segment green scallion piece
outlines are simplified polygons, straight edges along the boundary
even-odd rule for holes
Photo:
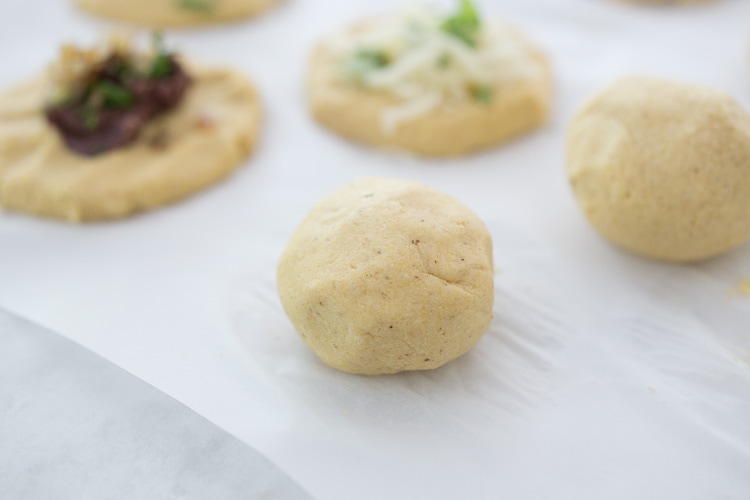
[[[344,63],[344,73],[355,80],[362,80],[366,75],[374,70],[387,66],[390,62],[388,54],[383,51],[368,49],[360,49]]]
[[[97,83],[92,90],[92,95],[96,95],[100,96],[102,105],[106,108],[124,108],[129,106],[134,102],[134,97],[131,91],[124,87],[110,81],[105,80]]]
[[[216,5],[216,0],[178,0],[177,5],[180,9],[200,13],[210,13],[215,9]]]
[[[482,104],[487,105],[491,104],[493,97],[493,91],[491,87],[485,86],[480,86],[472,89],[471,94],[474,100]]]
[[[163,36],[159,31],[152,34],[152,43],[154,48],[155,56],[153,60],[148,74],[149,78],[159,78],[171,75],[173,69],[170,55],[166,50],[163,40]]]
[[[445,19],[441,25],[441,29],[459,39],[471,47],[476,47],[477,43],[478,33],[481,26],[481,21],[478,13],[473,3],[469,0],[461,0],[459,10],[453,15]]]

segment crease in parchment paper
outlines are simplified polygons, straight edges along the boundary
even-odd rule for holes
[[[302,343],[283,311],[276,293],[271,261],[263,276],[244,276],[237,284],[232,313],[235,332],[250,363],[260,366],[307,418],[315,419],[319,439],[350,440],[365,448],[379,464],[404,451],[404,442],[421,449],[414,457],[429,453],[453,453],[453,460],[469,460],[473,467],[522,467],[534,462],[534,470],[558,474],[563,460],[568,467],[595,462],[597,453],[602,454],[602,468],[612,460],[637,470],[643,446],[654,446],[655,472],[684,466],[685,454],[703,451],[727,468],[750,460],[750,433],[745,416],[750,415],[750,371],[736,360],[738,344],[727,341],[733,335],[713,329],[709,308],[721,308],[713,314],[725,314],[731,307],[721,300],[718,282],[706,269],[672,266],[649,282],[652,264],[635,260],[628,272],[642,268],[643,278],[623,287],[606,306],[596,301],[597,289],[586,283],[585,270],[574,268],[541,242],[502,222],[490,221],[497,265],[504,271],[495,278],[496,297],[493,322],[482,340],[468,354],[435,370],[374,377],[349,375],[327,367]],[[685,292],[702,287],[702,293],[715,295],[715,301],[697,309],[687,306],[695,302]],[[747,310],[733,309],[735,314],[750,318]],[[648,300],[649,294],[659,294],[661,301]],[[419,477],[419,465],[412,472]]]

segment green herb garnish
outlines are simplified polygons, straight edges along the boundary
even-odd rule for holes
[[[387,66],[390,62],[388,55],[385,51],[366,49],[360,49],[344,63],[344,72],[349,76],[357,80],[362,80],[366,75],[374,70]]]
[[[95,84],[91,91],[91,98],[99,100],[104,108],[124,108],[129,106],[134,102],[134,97],[131,91],[122,86],[110,81],[104,80]]]
[[[216,0],[177,0],[177,6],[182,9],[195,12],[206,13],[212,12],[215,8]]]
[[[471,96],[478,102],[482,104],[487,105],[491,104],[493,97],[493,91],[491,87],[485,86],[479,86],[471,89]]]
[[[153,60],[148,74],[149,78],[159,78],[169,76],[173,70],[171,56],[166,50],[163,40],[163,36],[159,31],[152,34],[152,43],[156,54]]]
[[[82,109],[81,113],[81,117],[85,128],[92,130],[98,126],[99,120],[99,116],[97,111],[92,107],[87,106]]]
[[[476,9],[470,0],[461,0],[460,8],[455,14],[445,19],[441,25],[441,29],[461,40],[471,47],[476,47],[477,43],[478,32],[481,26],[481,21]]]
[[[452,57],[449,53],[444,53],[440,55],[436,63],[439,69],[445,69],[447,68],[451,65],[452,61]]]

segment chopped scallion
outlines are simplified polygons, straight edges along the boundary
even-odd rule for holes
[[[388,55],[384,51],[367,49],[360,49],[344,63],[344,73],[357,80],[361,80],[367,74],[376,69],[387,66],[390,62]]]
[[[472,89],[471,94],[474,99],[478,102],[482,104],[487,105],[491,104],[493,97],[493,91],[491,87],[485,86],[480,86]]]
[[[444,20],[441,26],[442,30],[458,38],[471,47],[476,47],[477,44],[478,32],[481,26],[481,21],[478,13],[471,0],[461,0],[460,7],[458,12]]]
[[[171,56],[166,50],[163,40],[163,35],[156,31],[152,36],[152,42],[155,53],[148,76],[151,78],[159,78],[169,76],[172,72]]]
[[[105,108],[122,108],[130,106],[133,102],[134,98],[132,93],[126,88],[110,81],[105,80],[97,83],[92,90],[92,95],[100,96],[101,101],[100,101]]]
[[[182,9],[195,12],[206,13],[213,11],[215,7],[216,0],[177,0],[177,6]]]

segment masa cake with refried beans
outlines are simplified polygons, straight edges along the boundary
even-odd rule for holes
[[[230,69],[208,67],[186,61],[178,55],[166,51],[158,35],[149,49],[130,37],[113,36],[110,40],[90,50],[64,46],[60,57],[45,73],[0,94],[0,205],[7,209],[76,222],[118,218],[179,200],[221,180],[238,167],[254,149],[262,118],[259,99],[252,83],[244,76]]]

